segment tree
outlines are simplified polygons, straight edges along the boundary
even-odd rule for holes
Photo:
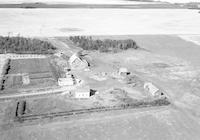
[[[124,40],[115,40],[107,39],[103,40],[97,39],[92,39],[92,38],[90,35],[89,37],[85,36],[70,36],[69,38],[73,43],[79,47],[83,48],[85,50],[99,50],[101,52],[107,52],[111,51],[118,52],[118,50],[126,50],[130,48],[137,49],[139,48],[134,40],[130,39]]]

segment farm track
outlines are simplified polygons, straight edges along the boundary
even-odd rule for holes
[[[60,93],[68,91],[69,93],[69,90],[65,90],[61,88],[62,89],[54,89],[47,91],[42,91],[38,92],[28,93],[14,94],[16,95],[10,94],[11,95],[7,94],[9,95],[3,94],[5,95],[0,95],[0,101],[3,100],[18,99],[30,98],[35,97],[47,96],[51,95],[62,94]]]
[[[6,95],[4,96],[5,95],[2,96],[1,94],[0,101],[4,100],[2,101],[7,100],[16,99],[20,100],[18,99],[25,99],[35,97],[39,97],[46,96],[44,97],[51,95],[61,94],[63,92],[52,92],[52,93],[38,94],[33,94],[35,95],[31,94],[30,95],[26,94],[14,95]]]
[[[150,109],[154,109],[158,108],[161,109],[166,107],[169,105],[159,105],[153,106],[143,105],[139,106],[127,105],[122,105],[120,106],[116,106],[100,107],[96,108],[84,109],[68,111],[59,112],[49,113],[42,114],[28,115],[24,115],[18,118],[15,118],[14,121],[15,122],[23,123],[43,120],[44,119],[52,119],[61,118],[65,119],[70,117],[72,116],[88,114],[92,113],[96,113],[112,111],[116,111],[134,109],[145,109],[145,108],[149,110]]]

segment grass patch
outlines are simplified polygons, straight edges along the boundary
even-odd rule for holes
[[[49,59],[45,58],[37,59],[39,58],[35,59],[16,59],[12,60],[8,63],[7,70],[4,75],[3,84],[2,82],[1,90],[11,91],[12,90],[20,88],[28,88],[37,87],[37,88],[42,86],[43,87],[51,86],[55,85],[56,78],[55,77],[52,68],[50,64]],[[23,84],[22,79],[22,75],[25,74],[29,75],[30,80],[30,84],[26,85]]]
[[[38,59],[17,59],[11,60],[9,74],[26,73],[34,74],[37,73],[46,73],[51,72],[51,70],[48,59],[44,58],[40,59],[36,58]]]

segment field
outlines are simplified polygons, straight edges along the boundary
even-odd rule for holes
[[[199,108],[200,104],[200,54],[199,56],[200,48],[198,44],[200,31],[200,15],[197,10],[168,9],[80,9],[0,9],[0,35],[15,35],[19,33],[23,36],[36,37],[53,42],[58,48],[58,50],[70,55],[78,50],[72,43],[68,45],[64,38],[71,35],[89,35],[98,38],[123,39],[133,39],[143,49],[133,50],[128,50],[117,53],[102,53],[95,51],[83,51],[91,64],[90,71],[86,71],[72,70],[72,73],[79,79],[83,81],[83,86],[87,86],[100,92],[88,99],[80,99],[80,100],[69,98],[70,94],[65,93],[55,95],[31,97],[24,98],[27,102],[27,114],[43,114],[47,116],[53,112],[68,111],[79,109],[85,109],[93,107],[119,105],[135,102],[139,100],[147,99],[151,100],[144,90],[143,82],[148,81],[152,82],[169,97],[171,104],[165,107],[148,108],[128,110],[112,111],[84,114],[80,115],[74,114],[70,117],[56,121],[50,117],[47,122],[41,119],[38,123],[28,124],[19,122],[15,124],[12,119],[15,115],[17,100],[12,100],[0,101],[0,140],[29,140],[39,139],[43,140],[83,139],[111,139],[116,140],[120,139],[165,140],[199,140],[200,134],[200,112]],[[10,69],[6,83],[6,90],[15,93],[24,89],[31,89],[41,87],[54,87],[55,83],[56,75],[48,59],[27,59],[25,60],[12,60]],[[126,67],[132,74],[136,76],[136,85],[130,85],[126,84],[126,79],[117,78],[112,75],[121,67]],[[20,73],[29,73],[31,81],[30,86],[22,84]],[[57,58],[53,60],[62,64],[61,59],[51,56]],[[127,92],[118,92],[119,88]],[[56,71],[60,67],[54,67]]]
[[[8,70],[8,75],[6,75],[6,82],[4,83],[5,91],[10,91],[15,90],[19,88],[30,88],[36,87],[38,88],[43,86],[47,86],[54,85],[55,83],[55,78],[50,65],[48,58],[39,59],[37,58],[35,59],[17,59],[11,60],[10,67],[9,72]],[[28,74],[30,79],[30,84],[28,85],[23,85],[22,80],[22,74]]]
[[[101,114],[96,114],[84,116],[85,119],[77,117],[72,118],[65,122],[50,123],[45,125],[43,124],[32,126],[24,126],[11,128],[9,131],[4,131],[0,132],[1,138],[8,140],[17,139],[15,140],[34,139],[47,139],[51,140],[58,139],[60,140],[64,138],[67,139],[86,139],[90,140],[95,139],[113,139],[117,140],[126,139],[153,139],[151,140],[168,139],[176,140],[183,139],[189,139],[198,140],[198,136],[195,134],[199,133],[199,125],[195,121],[190,119],[187,115],[178,111],[174,109],[160,109],[152,111],[149,108],[148,111],[143,110],[139,111],[132,110],[121,112],[112,112]]]
[[[96,1],[90,0],[82,0],[81,3],[86,4],[152,4],[151,0],[128,0],[129,1],[123,0],[108,0],[110,1],[104,0],[94,0]],[[49,4],[67,4],[80,3],[80,1],[78,0],[43,0],[42,2]],[[191,2],[194,0],[159,0],[161,1],[152,0],[152,1],[156,1],[152,3],[169,2],[176,3],[182,3]],[[7,3],[12,3],[14,4],[19,3],[23,3],[28,1],[22,0],[8,0],[5,2],[3,1],[1,2],[2,4]],[[37,2],[37,0],[31,0],[28,2],[32,3]]]
[[[139,0],[133,1],[129,0],[131,1],[117,0],[108,0],[110,1],[104,0],[95,0],[97,1],[89,0],[82,0],[81,3],[84,4],[149,4],[153,3],[148,1],[149,0]],[[81,2],[77,0],[75,0],[71,1],[73,0],[44,0],[41,2],[49,4],[76,4]],[[3,4],[6,3],[10,3],[14,4],[18,3],[22,3],[26,2],[27,4],[27,1],[23,0],[9,0],[6,2],[2,2],[4,1],[0,2]],[[36,0],[31,0],[28,2],[32,3],[37,2]],[[158,2],[153,2],[156,3],[160,3]]]
[[[179,35],[179,37],[180,37],[187,41],[192,42],[198,45],[200,45],[200,35]]]
[[[57,36],[80,35],[112,35],[147,34],[198,34],[200,29],[200,15],[197,10],[175,9],[176,10],[166,9],[142,9],[144,10],[136,9],[27,9],[0,9],[0,17],[1,21],[0,28],[0,35],[8,35],[8,33],[15,35],[19,34],[23,36],[43,36],[41,37],[50,36]]]
[[[17,60],[12,60],[11,63],[11,71],[10,69],[9,74],[25,73],[29,73],[31,74],[38,73],[51,72],[50,66],[48,60],[49,59],[15,59]]]
[[[188,42],[174,35],[129,35],[127,36],[93,36],[97,38],[124,39],[130,38],[136,41],[142,49],[138,50],[128,50],[117,53],[101,53],[94,51],[87,51],[87,53],[92,65],[89,72],[81,71],[73,71],[73,74],[82,80],[93,89],[97,89],[100,93],[87,100],[82,100],[70,99],[67,94],[62,94],[54,96],[44,97],[38,97],[27,99],[28,114],[40,114],[45,113],[49,114],[53,112],[66,111],[102,106],[117,105],[134,102],[138,99],[143,99],[147,96],[142,90],[140,83],[132,88],[127,86],[123,81],[119,81],[109,76],[105,76],[106,80],[102,81],[98,81],[94,76],[100,76],[104,71],[108,75],[120,67],[126,67],[134,74],[138,75],[143,80],[152,81],[169,96],[170,101],[172,104],[166,108],[158,107],[155,109],[150,108],[133,110],[114,111],[110,111],[102,113],[95,113],[79,115],[75,115],[72,117],[66,117],[65,119],[57,118],[58,122],[51,118],[47,121],[38,121],[39,125],[33,125],[29,126],[22,123],[20,127],[16,126],[7,119],[13,117],[13,111],[16,107],[16,101],[5,103],[0,106],[8,106],[2,109],[2,118],[5,122],[0,126],[0,134],[2,138],[7,140],[15,138],[17,140],[30,138],[31,139],[84,139],[104,139],[108,138],[113,139],[157,139],[170,139],[174,140],[181,139],[191,139],[198,140],[200,127],[199,122],[200,111],[199,110],[200,100],[199,93],[200,89],[199,84],[199,77],[200,73],[199,68],[199,46],[191,42]],[[29,62],[40,67],[42,72],[48,71],[49,65],[44,58],[38,63],[37,61]],[[120,88],[125,90],[129,93],[118,95],[122,92],[108,92],[113,88]],[[33,74],[35,70],[28,70],[33,67],[26,65],[23,72],[29,71]],[[48,38],[49,40],[58,41],[62,44],[63,38]],[[21,61],[20,63],[15,60],[13,65],[17,65],[18,62],[21,67],[27,62]],[[13,74],[22,72],[19,70],[10,70]],[[45,67],[41,66],[40,62],[44,62]]]

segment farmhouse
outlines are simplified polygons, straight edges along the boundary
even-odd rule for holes
[[[70,57],[68,61],[72,69],[83,69],[87,67],[88,67],[88,63],[85,59],[84,61],[81,57],[80,59],[79,55],[76,53],[74,54]]]
[[[81,60],[77,55],[76,53],[72,55],[68,61],[70,65],[73,65],[75,63],[81,62]]]

